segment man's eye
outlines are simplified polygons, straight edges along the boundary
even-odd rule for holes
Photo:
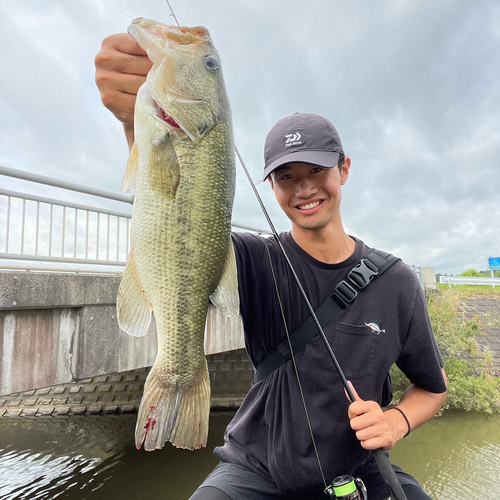
[[[292,178],[291,174],[285,174],[279,178],[280,181],[287,180]]]
[[[324,168],[322,167],[316,167],[312,169],[311,172],[316,173],[324,170]]]

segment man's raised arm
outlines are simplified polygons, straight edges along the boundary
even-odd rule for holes
[[[101,49],[95,58],[96,74],[95,80],[104,106],[112,112],[117,119],[123,123],[125,135],[130,149],[134,141],[134,109],[137,93],[140,87],[146,81],[146,76],[152,65],[146,53],[128,33],[120,33],[109,36],[103,40]]]

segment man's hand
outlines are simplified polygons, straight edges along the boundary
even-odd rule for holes
[[[95,80],[100,93],[103,104],[108,109],[123,123],[129,146],[133,143],[134,109],[137,93],[140,87],[146,81],[146,76],[152,65],[146,53],[131,36],[125,33],[110,35],[103,40],[100,52],[95,56],[96,75]]]
[[[359,397],[351,383],[349,383],[356,399],[349,407],[348,414],[350,421],[351,428],[356,432],[356,436],[361,443],[362,447],[368,450],[372,450],[380,448],[384,450],[389,450],[394,447],[395,443],[405,435],[407,431],[407,424],[402,415],[397,411],[391,411],[383,412],[379,404],[374,401],[364,401]]]

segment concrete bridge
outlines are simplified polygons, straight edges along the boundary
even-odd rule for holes
[[[0,399],[0,414],[28,414],[133,411],[139,402],[144,381],[156,355],[157,348],[154,322],[145,337],[131,337],[119,329],[116,317],[116,297],[121,276],[110,276],[51,273],[0,271],[0,394],[9,396]],[[205,343],[212,383],[212,404],[216,407],[237,407],[248,390],[252,379],[251,364],[244,351],[243,330],[240,317],[235,321],[221,315],[211,306],[207,320]],[[223,338],[217,332],[225,331]]]

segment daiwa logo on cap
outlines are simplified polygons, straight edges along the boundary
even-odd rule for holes
[[[286,142],[285,143],[285,147],[288,147],[301,144],[303,143],[299,140],[301,139],[301,134],[297,132],[291,134],[285,135]]]
[[[373,322],[369,322],[371,323],[365,323],[365,325],[369,327],[372,331],[374,333],[377,335],[378,335],[381,333],[385,333],[385,329],[383,330],[381,330],[379,326],[375,323]]]

